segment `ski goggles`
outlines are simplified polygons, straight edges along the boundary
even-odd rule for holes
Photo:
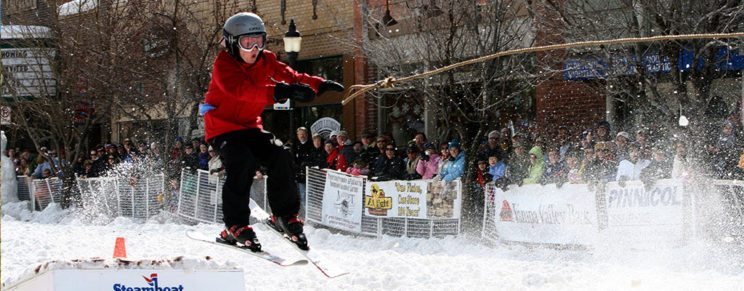
[[[238,37],[238,44],[241,49],[246,50],[251,50],[255,47],[259,49],[264,48],[265,43],[264,39],[264,35],[260,34],[254,34],[250,35],[242,35]]]

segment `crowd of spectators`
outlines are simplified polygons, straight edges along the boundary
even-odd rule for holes
[[[149,144],[143,142],[135,143],[129,138],[125,138],[120,144],[114,143],[106,143],[92,148],[84,157],[80,157],[71,164],[74,174],[81,178],[89,178],[121,174],[117,169],[124,169],[142,172],[162,172],[165,168],[166,162],[169,166],[169,178],[177,178],[182,169],[189,169],[193,171],[200,169],[209,171],[213,174],[222,173],[223,167],[218,155],[207,145],[197,138],[185,144],[181,138],[176,140],[174,146],[169,150],[167,155],[161,154],[160,145],[154,142]],[[63,170],[68,162],[53,150],[46,147],[41,147],[38,152],[27,149],[8,149],[5,154],[12,160],[15,166],[16,176],[28,176],[38,180],[55,176],[60,177],[64,175]]]
[[[509,185],[542,184],[586,183],[592,184],[616,181],[622,185],[631,180],[640,180],[651,186],[655,180],[667,178],[684,178],[693,172],[692,165],[687,153],[688,140],[683,139],[652,138],[647,129],[640,129],[630,133],[625,131],[613,132],[608,121],[600,121],[596,125],[573,135],[566,126],[557,126],[553,132],[540,132],[534,127],[515,133],[509,128],[491,131],[479,145],[476,153],[466,153],[457,139],[442,143],[430,142],[424,133],[419,133],[403,148],[397,148],[390,135],[363,134],[360,141],[351,140],[346,131],[333,131],[327,140],[317,133],[311,135],[305,127],[297,128],[297,138],[292,144],[297,170],[297,182],[305,183],[305,166],[342,171],[354,175],[364,175],[375,181],[396,180],[435,179],[449,182],[462,177],[465,171],[465,159],[475,159],[474,184],[482,187],[491,180],[499,187],[506,189]],[[714,178],[733,179],[744,173],[744,152],[737,141],[734,122],[727,120],[720,125],[718,132],[708,141],[702,158],[706,165],[698,165],[694,170],[696,174],[706,174]]]
[[[297,181],[303,194],[305,186],[305,167],[327,168],[355,175],[364,175],[375,181],[398,180],[433,179],[449,182],[462,177],[467,166],[464,160],[474,159],[473,184],[482,187],[491,180],[504,189],[510,185],[582,183],[595,184],[599,182],[640,180],[648,182],[664,178],[678,178],[690,175],[693,167],[687,153],[688,139],[656,140],[643,128],[631,133],[624,131],[613,133],[609,122],[601,121],[593,127],[573,135],[566,126],[558,126],[552,131],[537,131],[535,126],[516,132],[509,128],[490,131],[479,144],[476,153],[465,152],[458,138],[441,143],[429,141],[424,133],[419,133],[401,149],[389,134],[363,134],[359,141],[353,141],[345,130],[333,131],[327,139],[317,133],[312,134],[304,127],[298,128],[290,146],[295,159]],[[75,174],[80,177],[96,177],[105,175],[120,164],[144,165],[148,169],[163,170],[168,163],[171,178],[177,177],[183,169],[202,169],[214,174],[221,173],[223,169],[217,154],[199,138],[184,142],[179,138],[168,152],[161,155],[158,143],[133,142],[129,137],[119,144],[107,143],[93,148],[86,157],[81,157],[72,164]],[[740,177],[744,171],[744,153],[737,139],[735,123],[727,119],[705,145],[703,161],[706,165],[696,165],[695,173],[707,173],[715,178],[732,179]],[[60,166],[67,162],[54,151],[41,146],[39,152],[9,148],[6,153],[15,164],[16,174],[40,178],[62,175]]]

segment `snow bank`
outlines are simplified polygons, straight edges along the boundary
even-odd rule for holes
[[[181,257],[196,268],[227,267],[239,266],[243,269],[246,290],[467,290],[472,289],[511,290],[541,289],[550,290],[737,290],[744,286],[744,251],[739,244],[716,241],[693,241],[684,247],[649,250],[637,250],[630,244],[591,250],[563,250],[515,245],[486,245],[468,237],[452,237],[433,239],[386,237],[378,239],[335,234],[325,229],[306,227],[306,233],[314,251],[348,270],[352,273],[329,281],[311,266],[280,267],[234,250],[187,239],[183,233],[191,231],[217,235],[222,226],[215,224],[186,225],[175,223],[175,217],[160,216],[143,223],[125,218],[110,219],[91,223],[79,214],[56,207],[30,215],[23,204],[4,205],[2,223],[2,273],[5,278],[16,278],[26,275],[40,265],[53,261],[53,267],[66,266],[82,258],[111,257],[116,237],[125,237],[128,257],[135,261],[166,261]],[[299,255],[262,225],[255,225],[255,229],[265,249],[288,259],[297,259]],[[115,261],[89,262],[85,259],[85,264],[119,264]]]

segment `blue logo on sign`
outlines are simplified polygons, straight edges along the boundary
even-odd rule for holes
[[[158,283],[158,277],[157,273],[153,273],[148,277],[143,275],[144,281],[151,287],[130,287],[123,284],[118,283],[113,285],[113,290],[116,291],[183,291],[184,289],[183,285],[179,284],[178,286],[168,287],[160,287]]]

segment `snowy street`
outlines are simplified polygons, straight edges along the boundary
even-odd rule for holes
[[[683,248],[651,251],[609,249],[605,250],[558,250],[505,245],[487,246],[468,238],[418,239],[388,237],[378,239],[331,234],[328,230],[305,227],[312,247],[322,255],[348,269],[352,273],[336,279],[327,279],[311,266],[279,267],[265,261],[222,247],[209,245],[186,238],[184,233],[189,230],[218,234],[220,226],[202,224],[195,226],[179,225],[173,218],[159,217],[143,224],[124,218],[94,223],[89,219],[51,207],[44,211],[32,214],[20,208],[25,204],[11,204],[3,206],[2,231],[2,281],[7,283],[40,263],[51,260],[69,260],[96,257],[111,258],[116,237],[125,237],[128,259],[168,259],[180,256],[197,259],[209,256],[219,263],[236,264],[244,269],[246,290],[411,290],[524,290],[529,289],[570,290],[737,290],[744,285],[744,252],[712,246],[703,242],[695,242]],[[256,230],[265,249],[286,257],[300,256],[259,225]]]

